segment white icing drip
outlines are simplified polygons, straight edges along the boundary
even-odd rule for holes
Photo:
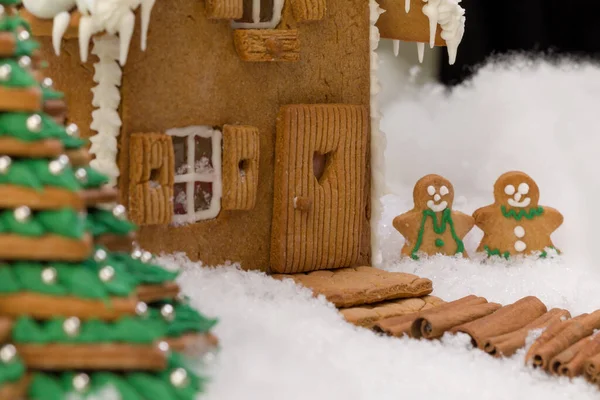
[[[396,58],[399,54],[400,42],[399,40],[393,40],[393,53]]]
[[[379,130],[380,114],[377,100],[377,96],[381,89],[378,79],[377,72],[379,65],[379,60],[376,50],[378,46],[380,38],[378,29],[375,25],[380,15],[385,11],[380,8],[376,0],[370,0],[369,4],[370,10],[370,86],[370,91],[371,97],[370,101],[371,121],[371,218],[370,222],[371,232],[371,262],[373,266],[380,266],[383,260],[379,241],[378,228],[383,211],[381,199],[387,192],[385,180],[385,153],[386,143],[385,134]]]
[[[423,63],[425,47],[425,43],[419,42],[417,44],[418,55],[418,59],[420,63]]]
[[[95,155],[95,159],[91,161],[90,165],[97,170],[107,175],[110,179],[109,185],[115,185],[120,174],[117,162],[117,138],[120,134],[121,120],[118,111],[121,100],[119,88],[122,77],[122,71],[117,61],[119,57],[119,39],[115,36],[104,36],[93,39],[94,45],[92,53],[98,56],[99,61],[94,64],[95,72],[93,80],[98,84],[92,89],[93,95],[92,105],[97,108],[92,114],[91,129],[98,133],[90,138],[91,144],[90,153]]]
[[[465,24],[466,19],[464,15],[465,11],[459,4],[461,0],[423,0],[426,4],[421,11],[429,18],[430,32],[430,48],[434,47],[438,23],[442,29],[441,37],[445,40],[449,57],[449,64],[451,65],[455,63],[458,48],[464,34]]]
[[[411,0],[405,0],[405,12],[408,13],[410,12],[411,4]]]

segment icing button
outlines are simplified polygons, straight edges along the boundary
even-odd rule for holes
[[[527,247],[525,243],[524,242],[519,240],[520,241],[515,242],[514,246],[515,250],[519,252],[523,252],[526,248]]]
[[[517,238],[521,238],[525,236],[525,230],[522,226],[518,226],[514,228],[514,233]]]

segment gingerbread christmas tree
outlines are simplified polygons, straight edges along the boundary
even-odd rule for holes
[[[156,264],[152,255],[134,247],[135,226],[127,220],[126,209],[115,203],[119,193],[106,185],[109,179],[89,167],[90,156],[75,124],[66,125],[66,107],[61,93],[52,88],[52,81],[43,74],[43,64],[36,52],[38,45],[31,37],[29,26],[18,15],[14,7],[20,2],[13,0],[0,0],[0,261],[0,399],[17,399],[56,400],[68,398],[73,393],[83,398],[111,392],[116,393],[115,398],[177,400],[193,399],[203,389],[203,380],[187,367],[181,352],[191,350],[202,352],[217,345],[210,331],[216,321],[203,316],[189,306],[175,282],[177,274]]]

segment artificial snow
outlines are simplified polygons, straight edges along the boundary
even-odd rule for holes
[[[383,200],[383,216],[378,229],[385,270],[411,272],[434,280],[434,294],[448,301],[473,293],[504,304],[535,294],[550,307],[567,308],[574,314],[600,309],[600,264],[597,253],[600,188],[598,150],[600,143],[598,111],[600,107],[600,68],[591,65],[551,64],[518,60],[509,65],[485,66],[472,81],[449,93],[441,87],[396,87],[384,78],[384,93],[398,92],[396,98],[387,97],[381,129],[387,134],[387,184],[389,193]],[[523,365],[524,350],[503,361],[471,348],[468,338],[460,334],[432,342],[383,337],[346,323],[331,304],[289,281],[279,282],[259,272],[245,272],[234,266],[203,268],[180,255],[162,257],[164,263],[184,266],[180,284],[201,312],[221,319],[214,331],[223,348],[205,372],[212,378],[203,400],[249,399],[272,400],[447,399],[598,399],[600,392],[583,380],[552,377]],[[412,189],[418,177],[435,172],[450,179],[456,191],[454,208],[469,213],[492,202],[493,181],[503,172],[515,169],[528,173],[541,186],[540,204],[560,209],[566,221],[552,238],[564,255],[537,261],[519,259],[508,262],[486,260],[478,256],[467,259],[435,257],[417,262],[398,259],[403,240],[391,225],[392,218],[412,208]],[[482,233],[476,227],[464,240],[471,255]]]

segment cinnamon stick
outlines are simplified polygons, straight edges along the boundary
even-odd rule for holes
[[[600,353],[600,335],[596,334],[589,338],[589,340],[583,348],[567,363],[561,366],[558,372],[561,375],[571,378],[582,375],[585,363],[588,359],[595,356]]]
[[[413,337],[418,338],[423,337],[427,339],[433,339],[441,337],[447,331],[456,326],[482,318],[494,312],[502,307],[499,303],[485,303],[483,304],[469,305],[465,307],[456,307],[446,312],[434,313],[423,318],[417,318],[412,325],[411,330]]]
[[[566,349],[561,352],[550,360],[549,368],[551,373],[558,374],[561,369],[563,365],[569,362],[587,345],[591,338],[592,337],[584,337]]]
[[[600,328],[600,310],[593,313],[586,315],[581,318],[576,318],[570,321],[566,324],[565,328],[561,330],[551,339],[537,348],[533,354],[533,363],[534,367],[540,367],[545,370],[548,370],[552,358],[577,342],[583,338],[592,334],[594,330]]]
[[[570,314],[567,310],[561,309],[553,309],[539,317],[519,330],[494,337],[488,339],[484,345],[484,349],[487,353],[496,357],[511,357],[518,349],[523,348],[526,344],[527,337],[532,330],[540,329],[544,329],[553,324],[565,318],[570,318]]]
[[[552,339],[560,332],[566,328],[566,327],[580,319],[588,315],[589,314],[583,314],[574,318],[566,320],[560,320],[548,326],[548,327],[536,340],[531,346],[526,355],[525,360],[526,364],[530,362],[534,356],[535,352],[542,346]]]
[[[598,379],[598,375],[600,374],[600,353],[587,359],[584,364],[584,374],[591,379]]]
[[[443,312],[451,309],[455,307],[464,306],[470,304],[480,304],[487,303],[487,299],[473,295],[469,295],[460,299],[440,305],[434,308],[406,315],[389,318],[378,321],[373,328],[376,332],[384,333],[389,335],[398,337],[410,334],[410,329],[413,323],[417,318],[428,315],[435,312]]]
[[[489,338],[518,330],[530,323],[547,312],[546,306],[536,297],[532,296],[528,296],[512,304],[501,308],[495,312],[487,316],[450,329],[452,333],[460,332],[468,334],[471,338],[474,346],[480,349],[484,349],[486,342]]]

